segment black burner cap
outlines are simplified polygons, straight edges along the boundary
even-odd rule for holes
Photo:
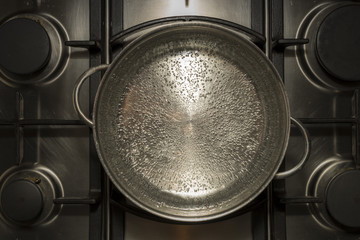
[[[332,179],[328,185],[326,193],[326,206],[329,213],[332,218],[343,227],[351,229],[360,229],[360,170],[349,170],[338,175]]]
[[[3,190],[1,196],[1,205],[2,209],[6,216],[13,220],[17,222],[27,222],[35,219],[40,214],[43,207],[43,199],[42,194],[40,190],[36,184],[27,180],[17,180],[6,185]]]
[[[325,70],[336,78],[347,81],[360,81],[360,32],[359,28],[360,20],[360,5],[353,5],[339,8],[328,14],[323,21],[318,29],[316,43],[316,50],[318,59]]]
[[[38,23],[32,20],[24,18],[17,18],[4,23],[0,28],[0,67],[12,73],[22,75],[34,73],[40,70],[48,63],[50,56],[50,41],[46,30]]]

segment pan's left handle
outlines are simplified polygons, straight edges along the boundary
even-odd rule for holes
[[[85,115],[81,109],[79,101],[79,95],[81,87],[87,78],[93,74],[99,71],[105,70],[110,66],[106,64],[104,64],[94,67],[93,67],[84,72],[79,78],[76,84],[74,89],[73,96],[74,106],[79,116],[88,126],[92,128],[94,124],[92,120]]]
[[[279,172],[275,175],[275,179],[283,179],[293,175],[294,174],[300,170],[301,170],[305,163],[309,157],[310,153],[310,147],[311,145],[308,131],[306,129],[299,120],[295,119],[296,118],[291,117],[291,121],[294,125],[298,127],[304,137],[305,143],[305,150],[303,155],[301,159],[298,163],[297,165],[296,165],[292,168],[283,172]]]

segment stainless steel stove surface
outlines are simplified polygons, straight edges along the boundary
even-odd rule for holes
[[[357,65],[360,61],[358,42],[360,36],[358,32],[353,30],[359,20],[360,6],[357,2],[320,1],[315,4],[307,1],[290,1],[284,3],[284,37],[288,38],[293,37],[309,39],[309,44],[287,49],[285,53],[284,79],[291,106],[293,116],[299,118],[307,124],[312,140],[311,156],[303,170],[286,181],[286,195],[315,197],[314,202],[307,205],[287,205],[287,238],[292,239],[358,239],[360,235],[358,230],[360,225],[359,188],[358,184],[360,173],[358,169],[359,164],[358,127],[358,85],[360,77]]]
[[[150,0],[146,1],[136,0],[16,0],[0,2],[0,240],[65,239],[127,239],[247,239],[252,240],[275,239],[360,239],[360,120],[359,116],[360,56],[360,33],[359,29],[360,5],[359,1],[243,0],[206,1],[196,0]],[[270,58],[282,77],[290,101],[291,115],[303,123],[310,134],[311,144],[310,156],[303,169],[285,180],[274,180],[262,194],[246,207],[228,218],[201,224],[180,224],[156,217],[135,207],[114,188],[102,169],[96,154],[91,131],[78,117],[73,105],[72,94],[77,78],[90,67],[110,62],[121,49],[116,38],[145,22],[161,18],[185,15],[201,16],[203,21],[209,17],[226,20],[257,32],[261,37],[255,42]],[[304,152],[304,139],[295,127],[291,129],[291,136],[283,167],[288,169],[297,164]],[[82,89],[80,98],[82,107],[87,115],[91,108],[101,75],[96,73]]]

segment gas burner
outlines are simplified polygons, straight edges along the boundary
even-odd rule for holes
[[[313,203],[309,205],[310,211],[317,222],[325,228],[345,230],[346,231],[358,231],[360,228],[360,207],[359,203],[360,199],[360,190],[358,183],[360,180],[360,171],[354,169],[354,164],[352,160],[332,159],[328,159],[318,166],[312,174],[307,184],[306,191],[306,195],[320,198],[323,203]]]
[[[360,23],[360,5],[356,5],[354,6],[345,6],[337,9],[328,14],[323,21],[318,29],[316,41],[316,52],[319,61],[325,70],[333,76],[344,81],[360,81],[360,70],[359,66],[360,60],[360,49],[359,45],[360,37],[360,33],[358,24]]]
[[[360,189],[359,185],[360,179],[360,170],[348,170],[334,177],[329,183],[327,187],[326,194],[326,206],[328,211],[330,215],[339,225],[349,229],[360,229]]]
[[[13,73],[13,74],[24,75],[35,73],[39,71],[48,63],[50,54],[50,41],[46,31],[38,22],[25,18],[15,18],[3,24],[0,28],[0,65],[3,70]]]
[[[1,205],[3,209],[4,214],[9,218],[16,222],[28,222],[33,220],[37,218],[40,214],[43,208],[43,198],[42,193],[39,187],[37,186],[41,180],[33,181],[25,179],[20,179],[9,183],[5,185],[2,191],[1,198]]]
[[[45,223],[50,221],[56,217],[61,209],[61,205],[53,205],[53,199],[63,196],[63,190],[60,182],[53,172],[42,166],[34,165],[35,166],[19,167],[13,167],[6,172],[0,180],[0,210],[4,221],[10,224],[24,226],[32,226]]]
[[[21,14],[13,17],[7,20],[0,25],[0,80],[9,86],[16,87],[27,85],[39,85],[51,82],[55,80],[61,75],[65,68],[69,59],[70,49],[65,47],[64,43],[68,38],[66,32],[59,22],[49,16],[43,16],[35,14]]]
[[[346,90],[360,87],[360,71],[358,65],[360,61],[360,48],[358,43],[360,39],[360,34],[358,30],[358,23],[360,20],[360,4],[345,2],[335,3],[321,5],[311,11],[304,19],[297,33],[297,38],[305,38],[309,39],[309,43],[305,45],[297,47],[296,55],[298,63],[303,72],[312,83],[321,87]]]

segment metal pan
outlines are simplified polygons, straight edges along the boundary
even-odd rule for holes
[[[104,65],[90,69],[81,76],[74,91],[75,106],[81,117],[93,128],[95,144],[103,167],[115,186],[129,199],[142,208],[156,215],[178,221],[202,221],[222,217],[243,207],[261,193],[274,177],[283,159],[289,137],[290,117],[288,101],[281,79],[272,64],[260,50],[251,42],[229,30],[214,25],[189,22],[155,30],[138,38],[123,50],[109,66]],[[107,69],[98,90],[93,111],[93,120],[88,119],[81,111],[78,98],[80,87],[87,77],[96,71]],[[278,176],[283,177],[292,173],[307,159],[305,155],[300,164],[294,169]]]

